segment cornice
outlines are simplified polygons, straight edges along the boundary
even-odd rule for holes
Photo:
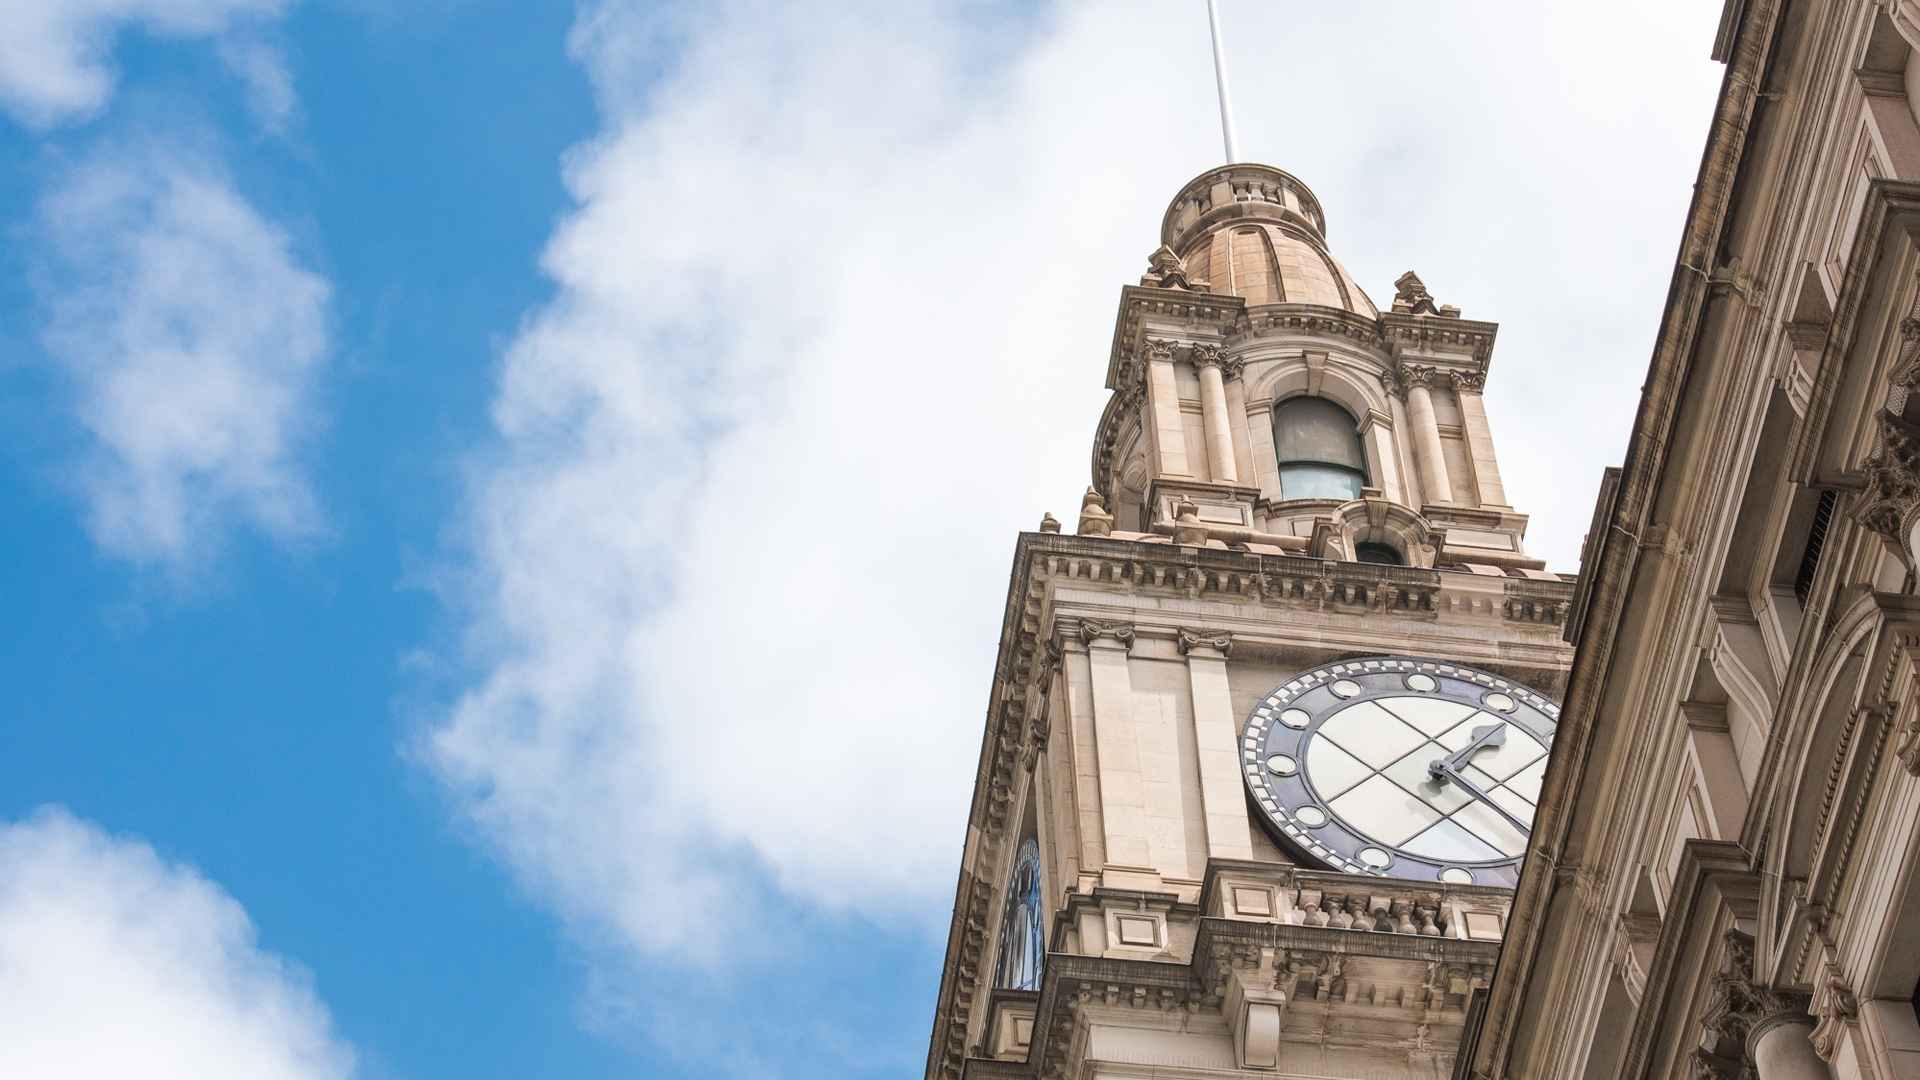
[[[1379,322],[1379,335],[1396,356],[1408,350],[1422,351],[1436,347],[1468,350],[1479,370],[1484,371],[1489,362],[1498,332],[1498,323],[1426,314],[1408,314],[1389,311],[1381,314]]]
[[[1140,321],[1146,315],[1177,319],[1217,340],[1226,337],[1236,318],[1246,307],[1244,299],[1237,296],[1144,286],[1122,286],[1111,346],[1105,385],[1110,389],[1120,389],[1122,367],[1141,346]]]

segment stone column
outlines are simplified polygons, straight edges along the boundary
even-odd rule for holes
[[[1484,386],[1484,373],[1455,372],[1453,376],[1453,386],[1462,416],[1462,425],[1472,467],[1478,503],[1482,506],[1506,506],[1504,488],[1494,451],[1481,393]]]
[[[1220,348],[1215,345],[1195,345],[1190,352],[1199,378],[1205,436],[1211,480],[1216,483],[1237,483],[1237,470],[1229,419]]]
[[[1094,746],[1097,763],[1105,855],[1110,868],[1153,873],[1141,760],[1132,717],[1132,693],[1128,659],[1135,632],[1131,625],[1088,621],[1081,622],[1080,634],[1088,649],[1093,706]]]
[[[1406,372],[1408,406],[1414,430],[1416,458],[1423,489],[1424,503],[1452,503],[1452,495],[1449,476],[1428,383],[1438,375],[1432,368],[1408,368]]]
[[[1226,660],[1231,648],[1231,635],[1224,631],[1193,631],[1180,629],[1177,644],[1187,658],[1208,854],[1210,858],[1252,859],[1251,834],[1237,750],[1238,726],[1228,686]]]
[[[1814,1019],[1806,1013],[1803,999],[1758,1020],[1751,1028],[1747,1040],[1747,1053],[1754,1066],[1758,1080],[1833,1080],[1826,1064],[1816,1052],[1812,1039]]]

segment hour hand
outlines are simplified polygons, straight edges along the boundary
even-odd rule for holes
[[[1466,767],[1473,755],[1484,748],[1496,748],[1504,744],[1506,737],[1506,725],[1502,722],[1476,728],[1473,733],[1475,737],[1469,744],[1450,755],[1432,760],[1428,766],[1430,777],[1437,781]]]

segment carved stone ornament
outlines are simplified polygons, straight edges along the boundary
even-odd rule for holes
[[[1183,495],[1175,505],[1174,541],[1177,546],[1203,546],[1207,540],[1207,531],[1198,516],[1198,505]]]
[[[1405,387],[1439,387],[1445,384],[1445,374],[1435,367],[1424,365],[1402,365],[1399,371],[1399,382]]]
[[[1107,536],[1111,534],[1114,517],[1105,507],[1104,499],[1096,489],[1090,486],[1086,490],[1077,527],[1077,534],[1084,536]]]
[[[1183,260],[1168,246],[1162,245],[1149,256],[1149,271],[1140,278],[1140,284],[1144,286],[1205,292],[1211,289],[1208,281],[1191,277]]]
[[[1720,964],[1710,983],[1707,1006],[1702,1018],[1699,1042],[1692,1058],[1692,1075],[1699,1080],[1752,1080],[1754,1074],[1749,1055],[1750,1036],[1782,1020],[1807,1021],[1808,998],[1803,994],[1784,992],[1756,983],[1753,976],[1754,945],[1751,935],[1729,928],[1722,937]]]
[[[1416,273],[1409,270],[1395,280],[1396,294],[1391,307],[1394,312],[1409,314],[1433,314],[1438,311],[1434,299]]]
[[[1232,636],[1230,632],[1222,630],[1195,630],[1181,629],[1178,632],[1178,647],[1181,654],[1186,654],[1196,647],[1210,648],[1225,656],[1230,653],[1232,645]]]
[[[1130,648],[1135,636],[1135,629],[1131,624],[1090,620],[1083,620],[1080,625],[1080,634],[1084,642],[1092,644],[1104,638],[1118,642],[1124,648]]]
[[[1190,362],[1197,368],[1209,366],[1220,367],[1224,361],[1221,348],[1215,344],[1196,344],[1191,347],[1189,356]]]
[[[1173,342],[1160,339],[1146,339],[1142,347],[1142,353],[1147,360],[1151,362],[1159,361],[1172,362],[1175,344]]]
[[[1865,482],[1861,505],[1854,513],[1855,521],[1885,538],[1911,567],[1915,556],[1906,543],[1906,534],[1920,507],[1920,428],[1890,411],[1883,410],[1879,415],[1881,434],[1881,452],[1867,462],[1864,470]]]
[[[1902,767],[1911,775],[1920,777],[1920,711],[1908,717],[1899,734],[1896,749],[1896,756]]]
[[[1062,528],[1061,522],[1049,512],[1045,512],[1037,529],[1042,533],[1055,534],[1060,533]]]
[[[1450,373],[1453,389],[1458,393],[1481,393],[1484,389],[1486,376],[1484,372],[1454,371]]]
[[[1814,1050],[1821,1058],[1831,1061],[1845,1027],[1857,1021],[1859,1005],[1857,997],[1847,983],[1831,971],[1813,998],[1812,1010],[1818,1019],[1811,1035]]]

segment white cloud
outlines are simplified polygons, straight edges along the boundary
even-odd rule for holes
[[[218,166],[187,153],[149,148],[89,158],[67,172],[39,206],[37,221],[43,261],[40,283],[49,323],[44,342],[70,379],[87,446],[73,473],[94,540],[106,551],[137,562],[190,570],[207,558],[230,529],[244,521],[285,542],[310,537],[321,528],[320,512],[296,457],[301,441],[317,422],[315,378],[328,352],[328,282],[299,263],[287,235],[244,201]]]
[[[237,40],[221,54],[247,84],[270,127],[275,125],[290,104],[290,78],[279,55],[247,35],[262,22],[279,16],[289,0],[13,0],[7,4],[0,41],[0,104],[29,126],[43,128],[92,116],[106,105],[117,81],[111,55],[118,36],[133,29],[161,37],[224,39],[237,34]]]
[[[473,481],[471,590],[462,598],[481,672],[423,746],[467,814],[530,888],[581,929],[652,955],[714,960],[739,947],[725,917],[765,872],[792,901],[879,919],[940,920],[951,893],[1014,535],[1049,509],[1069,521],[1083,487],[1118,289],[1140,273],[1168,198],[1218,156],[1204,16],[1183,4],[1073,4],[1020,25],[984,24],[983,7],[703,3],[693,18],[622,2],[591,5],[573,42],[603,102],[604,132],[565,163],[578,208],[557,230],[543,264],[559,288],[507,351],[494,408],[500,438]],[[1489,392],[1514,502],[1536,514],[1535,549],[1569,567],[1600,469],[1623,445],[1712,96],[1711,7],[1644,0],[1593,24],[1524,4],[1394,18],[1377,7],[1228,5],[1243,149],[1302,176],[1327,204],[1333,248],[1383,302],[1395,273],[1415,266],[1441,299],[1506,324]],[[657,83],[658,49],[679,53]]]
[[[191,868],[165,861],[143,842],[111,835],[59,809],[45,809],[23,822],[0,824],[0,1076],[100,1080],[320,1080],[353,1074],[354,1052],[333,1033],[328,1013],[302,970],[260,948],[255,930],[241,904]]]

